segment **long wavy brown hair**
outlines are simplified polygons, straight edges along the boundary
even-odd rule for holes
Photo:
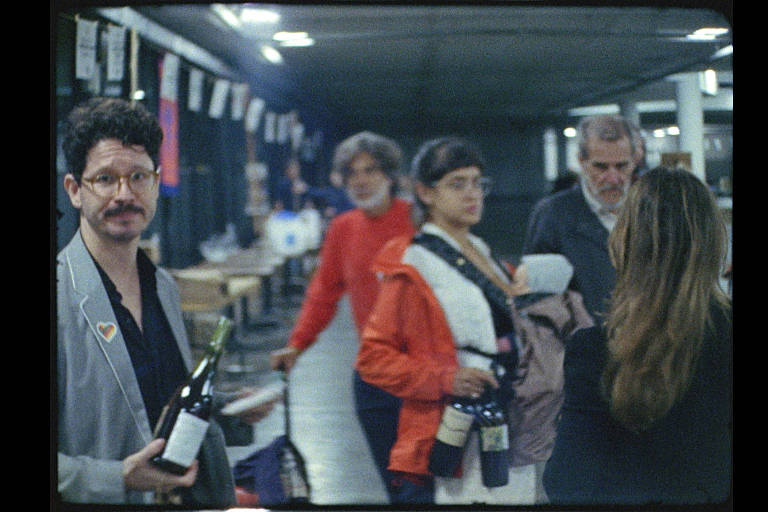
[[[727,242],[725,225],[713,196],[705,184],[688,171],[660,168],[647,172],[632,186],[609,240],[610,255],[617,272],[617,280],[605,324],[608,339],[609,357],[602,378],[603,389],[609,401],[612,415],[622,424],[633,431],[642,431],[667,414],[686,392],[694,372],[705,334],[712,326],[713,306],[730,309],[730,300],[720,287],[719,276],[723,267]]]

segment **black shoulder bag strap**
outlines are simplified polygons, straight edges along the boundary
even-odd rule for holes
[[[424,247],[444,260],[480,288],[494,311],[494,323],[497,330],[497,335],[503,335],[514,329],[511,318],[511,299],[481,271],[460,252],[439,236],[426,233],[419,233],[413,238],[413,242]],[[508,326],[498,326],[496,315],[500,315],[508,319]],[[509,275],[503,265],[497,264],[504,274],[511,280]]]
[[[507,335],[510,339],[514,339],[514,325],[510,308],[511,301],[506,294],[460,252],[439,236],[426,233],[419,233],[413,239],[412,243],[420,245],[441,258],[480,288],[491,307],[496,336]],[[511,371],[517,366],[518,356],[516,348],[513,343],[512,353],[499,354],[486,354],[471,347],[461,347],[461,348],[490,358],[505,367],[507,375],[512,376]],[[503,265],[498,264],[507,277],[511,279]]]

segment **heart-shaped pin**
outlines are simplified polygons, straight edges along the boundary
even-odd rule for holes
[[[96,325],[98,330],[104,339],[108,342],[113,338],[117,330],[116,325],[111,322],[100,322]]]

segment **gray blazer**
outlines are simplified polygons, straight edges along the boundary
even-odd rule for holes
[[[122,460],[146,446],[153,438],[140,390],[126,346],[98,271],[78,231],[69,244],[57,255],[57,331],[58,490],[63,501],[89,503],[153,503],[153,492],[126,491],[122,478]],[[199,456],[200,470],[192,495],[201,503],[215,505],[234,503],[234,485],[224,446],[222,430],[212,421]],[[191,369],[191,352],[183,321],[178,288],[171,275],[158,267],[157,276],[157,291],[187,369]]]

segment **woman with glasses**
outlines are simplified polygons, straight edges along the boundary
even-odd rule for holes
[[[490,181],[484,174],[484,162],[479,152],[466,141],[455,138],[443,138],[426,143],[414,158],[412,172],[416,195],[414,209],[419,230],[415,237],[394,239],[379,253],[373,268],[383,278],[376,304],[363,332],[362,343],[356,365],[363,379],[403,399],[396,442],[390,453],[390,469],[396,476],[399,503],[532,503],[534,499],[534,467],[512,468],[505,464],[501,480],[508,483],[486,487],[481,476],[478,430],[471,429],[457,465],[444,477],[436,476],[430,457],[446,406],[454,399],[470,402],[493,397],[500,403],[505,403],[508,377],[514,373],[517,362],[517,349],[511,341],[514,327],[509,307],[517,285],[491,256],[489,247],[469,230],[481,220],[484,198],[489,191]]]

